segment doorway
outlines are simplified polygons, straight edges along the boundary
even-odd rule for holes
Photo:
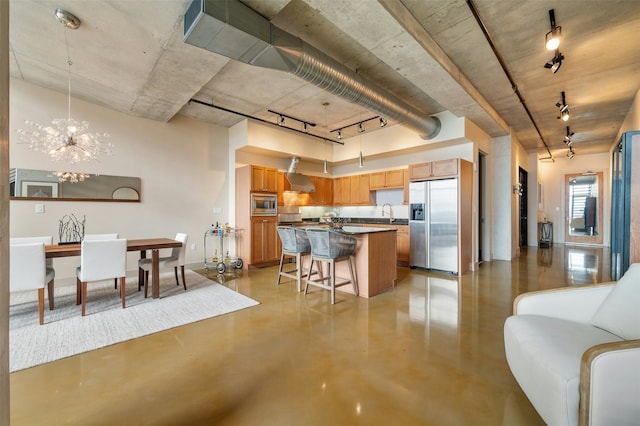
[[[590,244],[602,244],[603,240],[602,224],[603,172],[584,172],[565,175],[565,192],[566,196],[565,211],[565,239],[567,243]]]
[[[528,173],[523,168],[519,168],[519,180],[518,178],[520,192],[519,193],[519,247],[526,247],[528,244],[528,220],[527,216],[528,208],[528,194],[527,190],[528,184]]]

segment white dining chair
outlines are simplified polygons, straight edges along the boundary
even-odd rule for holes
[[[42,243],[46,246],[47,245],[52,245],[52,236],[39,236],[35,237],[10,237],[10,245],[17,244],[21,244]],[[54,309],[54,284],[53,279],[48,286],[48,293],[49,309],[52,310]],[[53,259],[46,259],[46,272],[55,275],[55,271],[53,267]]]
[[[10,244],[10,292],[17,292],[33,290],[37,290],[39,319],[40,326],[44,323],[44,289],[47,285],[50,290],[50,294],[53,294],[53,283],[55,275],[55,270],[46,268],[45,245],[41,242],[21,244]],[[49,310],[53,309],[53,304],[51,296],[49,298]]]
[[[118,239],[120,234],[116,233],[104,233],[102,234],[86,234],[83,236],[83,240],[90,241],[101,240]],[[114,282],[114,289],[117,289],[117,279],[115,279]]]
[[[170,256],[162,257],[159,258],[159,268],[164,268],[173,267],[175,272],[176,284],[180,285],[178,277],[178,265],[181,269],[182,280],[184,289],[187,289],[186,285],[184,269],[186,248],[188,239],[188,234],[182,233],[177,233],[174,240],[182,242],[182,246],[173,248]],[[144,278],[144,297],[147,297],[148,290],[149,272],[152,267],[152,258],[145,258],[138,261],[139,271],[140,271],[139,276]]]
[[[88,282],[100,281],[110,279],[120,279],[120,293],[123,310],[126,305],[126,269],[127,239],[110,239],[108,240],[84,240],[81,245],[81,265],[77,269],[77,285],[76,304],[82,303],[82,316],[86,315],[87,285]]]

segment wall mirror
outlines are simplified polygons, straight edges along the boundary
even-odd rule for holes
[[[603,179],[602,172],[585,172],[583,173],[565,175],[565,189],[567,196],[565,218],[566,216],[565,237],[567,242],[597,244],[602,244],[603,239],[602,234],[602,185]]]
[[[10,195],[12,200],[40,200],[45,198],[56,201],[70,200],[75,201],[102,201],[125,202],[139,202],[141,191],[141,179],[136,177],[85,174],[76,183],[68,179],[63,181],[57,176],[57,172],[40,170],[12,168],[10,172]]]

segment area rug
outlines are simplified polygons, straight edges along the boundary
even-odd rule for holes
[[[142,291],[137,291],[137,278],[127,279],[126,309],[122,309],[118,290],[114,289],[114,281],[89,283],[87,299],[87,316],[81,317],[81,307],[75,304],[75,286],[62,286],[55,289],[55,310],[49,311],[46,299],[45,304],[44,326],[38,324],[37,297],[36,292],[12,294],[10,310],[10,372],[16,371],[164,330],[254,306],[260,303],[191,271],[186,271],[187,292],[181,285],[177,287],[173,272],[160,274],[160,299],[152,299],[149,291],[149,296],[146,300]]]

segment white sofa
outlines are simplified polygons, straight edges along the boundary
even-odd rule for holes
[[[518,296],[514,302],[514,314],[506,320],[504,328],[505,351],[508,364],[516,380],[543,420],[550,425],[640,425],[640,264],[634,264],[617,283],[556,289],[528,293]]]

